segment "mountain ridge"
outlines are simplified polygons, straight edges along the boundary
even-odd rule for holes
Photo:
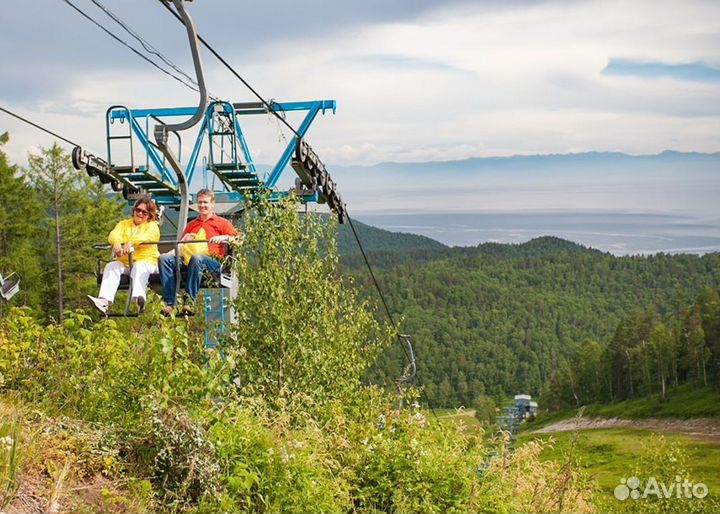
[[[589,160],[608,159],[624,159],[645,160],[659,158],[674,158],[683,157],[697,159],[709,159],[720,158],[720,152],[686,152],[667,149],[655,154],[631,154],[623,152],[605,151],[572,152],[568,153],[530,154],[518,154],[506,156],[478,156],[461,159],[453,159],[430,161],[410,161],[406,162],[384,161],[372,164],[358,164],[330,165],[334,168],[369,168],[419,166],[473,164],[483,163],[494,164],[512,162],[525,162],[534,160],[555,161],[585,159]]]

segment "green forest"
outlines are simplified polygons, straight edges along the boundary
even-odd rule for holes
[[[720,254],[631,256],[617,257],[549,236],[518,245],[484,244],[471,248],[417,248],[419,240],[411,242],[408,250],[373,250],[367,254],[393,314],[403,320],[404,330],[413,335],[419,368],[417,381],[425,387],[427,400],[436,407],[474,406],[488,397],[501,401],[507,396],[523,392],[542,397],[548,407],[582,406],[596,401],[613,401],[666,390],[688,380],[701,385],[720,385],[720,304],[717,291],[720,286]],[[363,259],[348,246],[342,263],[369,298],[378,298]],[[396,346],[381,360],[372,377],[381,384],[398,375],[405,357]]]

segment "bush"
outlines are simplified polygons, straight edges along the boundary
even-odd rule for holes
[[[338,259],[334,236],[335,225],[326,218],[313,214],[299,215],[296,210],[297,200],[290,198],[272,205],[264,200],[246,215],[245,242],[235,253],[237,259],[238,291],[234,306],[237,317],[226,344],[226,350],[235,355],[242,380],[270,403],[301,393],[319,403],[355,394],[366,371],[392,339],[388,328],[381,327],[374,318],[369,305],[358,300],[356,292],[341,279],[338,272]]]
[[[175,508],[185,507],[207,497],[213,498],[219,493],[219,485],[218,481],[220,469],[217,459],[214,445],[208,439],[205,431],[200,424],[179,407],[164,407],[152,401],[148,409],[151,413],[149,436],[145,443],[153,456],[152,467],[154,479],[163,496],[162,500],[165,505],[171,505]]]

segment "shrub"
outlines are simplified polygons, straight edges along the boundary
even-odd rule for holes
[[[153,457],[151,468],[164,505],[172,505],[173,510],[193,504],[206,497],[213,498],[218,494],[219,488],[218,480],[220,469],[216,456],[215,447],[209,440],[203,427],[180,407],[166,407],[152,401],[149,407],[151,414],[149,421],[149,434],[145,442]]]
[[[245,242],[236,252],[239,285],[234,307],[238,314],[225,347],[236,355],[241,379],[270,402],[301,393],[320,403],[354,394],[363,375],[391,340],[388,329],[383,328],[376,322],[368,305],[358,300],[356,292],[344,283],[337,270],[338,259],[334,236],[335,225],[322,216],[311,214],[300,215],[296,211],[296,199],[290,198],[271,206],[265,199],[246,215]]]

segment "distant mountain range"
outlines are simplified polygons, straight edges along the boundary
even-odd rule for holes
[[[717,196],[720,191],[720,153],[705,153],[666,151],[656,155],[631,155],[615,152],[589,152],[585,153],[475,158],[453,161],[409,163],[382,163],[370,166],[332,166],[328,167],[352,213],[366,213],[382,211],[430,212],[506,210],[571,209],[666,211],[686,211],[720,217]]]
[[[628,165],[653,168],[659,165],[691,163],[700,166],[720,164],[720,153],[682,152],[667,150],[659,154],[633,155],[620,152],[589,152],[562,154],[517,155],[498,157],[476,157],[459,160],[403,163],[385,162],[372,165],[333,166],[331,171],[344,173],[362,170],[370,172],[376,171],[417,172],[442,170],[446,172],[456,171],[467,172],[503,170],[535,170],[539,168],[568,168],[575,169],[605,167],[615,167]]]

